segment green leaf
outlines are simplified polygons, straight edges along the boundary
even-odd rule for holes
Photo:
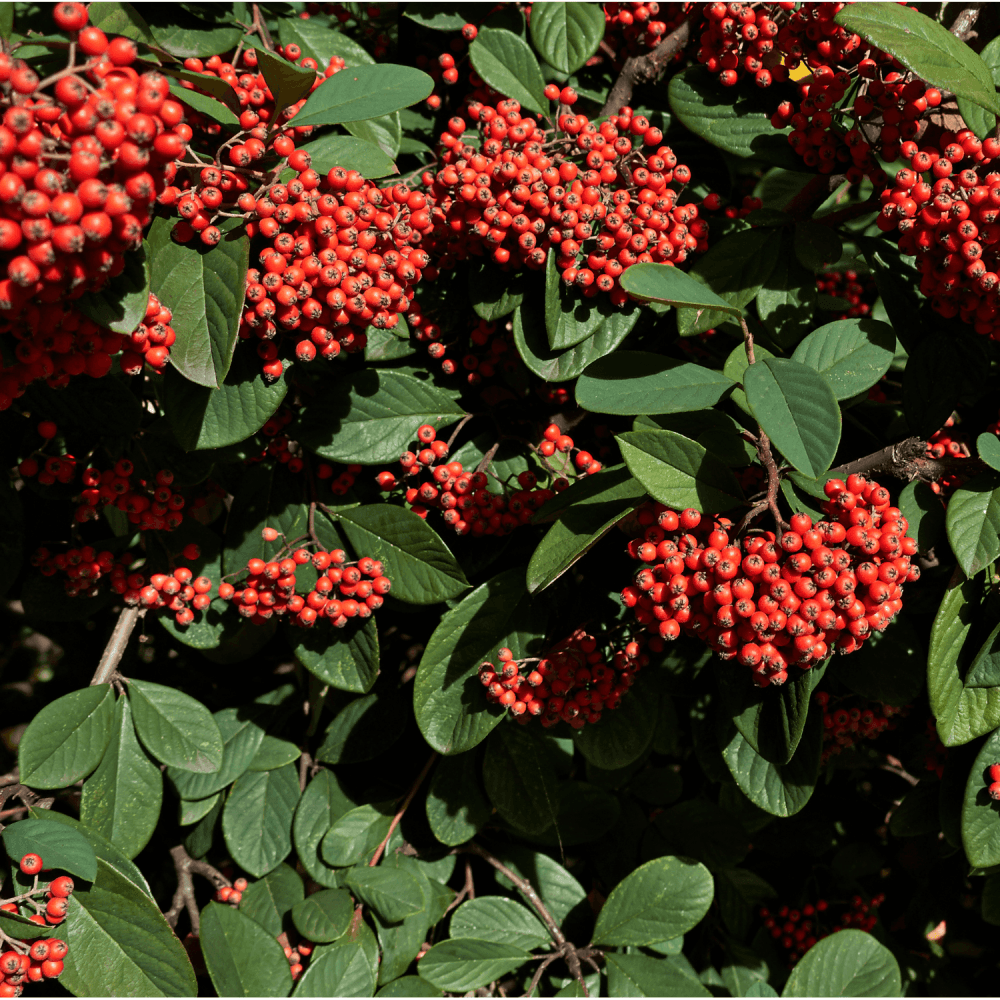
[[[161,402],[177,441],[185,451],[212,449],[240,443],[253,434],[274,414],[285,398],[287,387],[284,374],[269,384],[262,377],[258,361],[241,350],[233,356],[233,362],[222,386],[216,389],[191,382],[168,365],[162,386]]]
[[[488,821],[491,813],[491,806],[484,796],[478,782],[476,754],[466,752],[459,755],[440,759],[435,768],[425,805],[427,817],[432,833],[438,841],[448,846],[457,846],[471,840]]]
[[[146,846],[158,823],[162,800],[163,780],[159,769],[137,741],[128,698],[119,698],[116,703],[112,737],[97,769],[83,785],[80,804],[80,821],[103,835],[129,858],[133,858]]]
[[[793,360],[770,358],[748,366],[744,374],[744,386],[751,411],[773,443],[793,466],[808,477],[817,478],[829,468],[839,445],[841,429],[841,414],[836,397],[828,381],[805,365]]]
[[[338,23],[320,15],[314,15],[307,19],[290,16],[279,17],[279,37],[283,45],[298,44],[304,55],[316,59],[321,71],[327,67],[334,56],[343,58],[348,68],[360,65],[371,65],[376,61],[365,49],[348,35],[341,32]]]
[[[14,2],[7,2],[0,5],[0,36],[6,40],[10,40],[13,32],[14,18]]]
[[[258,880],[251,882],[243,892],[239,911],[253,919],[276,938],[288,927],[286,918],[304,898],[304,887],[302,879],[293,867],[283,863]]]
[[[990,783],[988,772],[990,766],[1000,761],[1000,730],[995,730],[983,744],[976,757],[966,782],[961,818],[961,835],[963,849],[970,865],[981,868],[986,868],[1000,864],[1000,812],[988,790]]]
[[[376,65],[360,65],[340,71],[329,78],[314,91],[294,119],[295,127],[335,124],[365,120],[389,114],[424,100],[433,91],[433,81],[428,75],[414,68],[390,63]]]
[[[385,922],[396,923],[425,909],[419,882],[411,874],[402,870],[394,870],[386,866],[374,867],[363,865],[351,868],[345,875],[344,882],[358,897],[375,910]]]
[[[996,471],[1000,471],[1000,438],[995,433],[985,432],[979,435],[977,439],[977,451],[982,461]]]
[[[47,869],[64,871],[90,882],[95,880],[97,873],[97,861],[93,848],[86,838],[77,830],[58,823],[50,823],[40,819],[24,819],[6,826],[2,834],[3,844],[12,862],[17,863],[28,852],[40,854]]]
[[[713,897],[713,878],[704,866],[691,860],[667,856],[643,864],[629,875],[612,891],[598,916],[592,939],[596,944],[610,946],[621,945],[644,946],[678,937],[694,927],[708,911]]]
[[[619,282],[622,288],[635,299],[644,302],[652,301],[701,310],[710,309],[731,314],[738,319],[743,311],[716,295],[707,285],[672,265],[647,262],[641,262],[624,270]]]
[[[109,35],[118,35],[156,47],[157,42],[147,23],[132,4],[125,2],[94,2],[88,6],[89,24],[100,29]]]
[[[223,741],[223,753],[221,766],[218,771],[196,773],[184,768],[168,767],[167,775],[182,798],[193,800],[205,798],[224,788],[239,777],[247,770],[262,742],[265,734],[261,718],[267,710],[259,705],[246,708],[231,708],[222,710],[212,715]]]
[[[503,708],[488,702],[478,676],[478,667],[484,658],[490,659],[501,646],[509,647],[517,658],[535,653],[544,635],[546,615],[539,602],[532,602],[525,589],[523,569],[515,567],[482,584],[465,597],[458,605],[444,614],[427,643],[415,678],[413,695],[416,720],[426,741],[441,754],[460,754],[481,742],[506,714]]]
[[[946,747],[964,744],[996,728],[1000,723],[1000,688],[968,688],[964,687],[960,658],[965,641],[971,627],[978,600],[978,588],[972,581],[952,579],[932,623],[928,652],[927,685],[931,711],[936,720],[939,737]]]
[[[601,8],[597,5],[580,2],[552,2],[533,9],[529,27],[532,42],[536,50],[548,64],[562,73],[572,74],[584,66],[589,58],[596,53],[605,32],[605,20]]]
[[[623,466],[580,479],[548,503],[560,503],[560,517],[550,528],[533,553],[527,569],[527,586],[529,593],[536,593],[546,588],[570,568],[604,537],[617,522],[645,501],[646,491]],[[544,508],[535,515],[536,520],[546,512]]]
[[[873,385],[887,372],[893,359],[896,341],[895,333],[890,325],[866,318],[839,320],[814,330],[795,349],[791,359],[817,371],[827,382],[838,400],[849,399]]]
[[[351,894],[344,889],[326,889],[319,892],[314,893],[298,902],[292,910],[292,919],[296,928],[303,937],[311,941],[322,943],[333,941],[342,936],[350,925],[354,909]]]
[[[836,23],[861,36],[892,56],[926,82],[972,102],[996,114],[1000,114],[1000,105],[990,70],[976,53],[939,23],[916,10],[889,3],[875,3],[842,10],[835,19]]]
[[[440,997],[444,996],[443,992],[417,976],[407,975],[394,980],[386,985],[375,994],[376,997]]]
[[[430,927],[439,920],[450,899],[440,906],[439,894],[434,885],[441,886],[437,881],[433,883],[423,872],[421,863],[411,858],[394,855],[386,859],[383,867],[394,866],[409,874],[418,884],[422,898],[422,910],[394,924],[387,923],[376,912],[372,914],[381,948],[381,961],[378,968],[378,982],[383,983],[390,982],[408,969],[427,939]],[[453,895],[452,891],[446,889],[444,894]]]
[[[240,129],[239,117],[225,104],[211,95],[203,94],[196,90],[183,87],[173,82],[170,86],[170,95],[200,114],[204,115],[221,125],[231,128]],[[168,221],[161,217],[154,221],[154,225],[162,225]]]
[[[522,272],[505,272],[487,263],[477,267],[473,265],[468,268],[468,290],[470,303],[479,317],[491,322],[502,318],[512,312],[523,301],[525,280]]]
[[[535,296],[514,311],[513,329],[515,344],[522,359],[529,369],[545,381],[554,382],[570,381],[580,375],[589,364],[615,350],[632,330],[632,324],[620,322],[598,323],[595,331],[578,343],[566,350],[550,349],[544,319],[544,307],[539,296]]]
[[[836,231],[832,227],[809,221],[796,222],[794,233],[794,253],[802,264],[811,271],[816,271],[828,265],[835,265],[840,259],[843,253],[843,245]]]
[[[177,689],[141,680],[130,680],[127,688],[137,734],[148,752],[160,762],[190,771],[210,773],[217,772],[221,766],[223,755],[223,742],[218,727],[205,706]]]
[[[178,58],[203,57],[230,51],[235,48],[243,34],[243,28],[234,25],[199,19],[175,8],[167,17],[167,24],[154,24],[151,29],[156,44]]]
[[[725,713],[731,716],[738,730],[756,752],[772,763],[787,764],[792,758],[804,731],[814,688],[822,677],[825,667],[816,667],[791,675],[788,681],[776,690],[772,688],[765,690],[754,687],[744,671],[730,666],[719,672],[718,682]]]
[[[309,966],[298,982],[294,993],[294,997],[369,997],[374,994],[376,983],[376,972],[368,950],[373,951],[377,960],[377,947],[372,933],[363,922],[359,927],[355,939],[349,933],[330,944],[322,945],[314,950]]]
[[[393,158],[399,153],[402,136],[399,111],[392,114],[358,122],[345,123],[344,128],[353,135],[377,146],[388,156]]]
[[[1000,556],[1000,477],[994,470],[979,475],[965,483],[952,494],[948,501],[945,522],[949,542],[959,565],[968,578],[973,576]]]
[[[171,325],[177,336],[170,353],[171,366],[188,380],[202,386],[219,388],[229,371],[234,352],[243,304],[243,289],[249,258],[250,241],[240,219],[223,220],[219,227],[223,232],[223,239],[215,247],[207,247],[199,240],[184,244],[174,242],[171,236],[173,221],[159,216],[154,222],[147,239],[151,258],[150,290],[162,301],[170,304],[172,315]]]
[[[694,508],[707,514],[731,509],[740,503],[740,488],[732,472],[701,445],[672,430],[641,430],[615,436],[629,470],[655,500],[679,510]]]
[[[875,632],[860,649],[848,656],[838,656],[831,662],[831,674],[855,692],[866,698],[888,704],[902,706],[912,701],[920,694],[924,681],[926,658],[925,645],[908,615],[903,614],[897,618],[885,632]]]
[[[131,334],[143,320],[148,303],[151,280],[151,263],[144,242],[137,250],[126,253],[124,268],[99,291],[84,293],[77,301],[80,312],[101,326],[121,334]]]
[[[287,997],[292,985],[288,962],[278,941],[254,920],[234,908],[212,901],[201,913],[200,942],[205,964],[218,995],[228,997],[270,996]]]
[[[198,993],[195,974],[184,948],[169,926],[153,900],[101,858],[93,885],[88,889],[77,888],[69,900],[68,913],[60,931],[72,943],[59,982],[75,996],[152,996],[191,997]]]
[[[792,251],[792,236],[787,230],[782,233],[779,259],[755,298],[758,316],[778,346],[790,349],[807,334],[812,326],[817,300],[816,282],[811,270],[807,270],[798,260]]]
[[[512,944],[468,938],[452,938],[433,946],[418,963],[418,972],[421,978],[439,988],[454,993],[464,993],[488,984],[512,971],[532,957],[528,952]]]
[[[519,902],[500,896],[481,896],[475,899],[466,901],[454,911],[450,923],[450,937],[455,938],[473,938],[513,945],[526,950],[544,947],[551,944],[551,935],[535,914]]]
[[[338,818],[326,833],[321,843],[321,858],[329,865],[339,867],[350,867],[359,863],[366,862],[388,832],[392,819],[391,804],[366,804],[347,811]]]
[[[268,88],[273,96],[275,109],[283,109],[296,103],[308,94],[316,80],[315,71],[299,67],[285,58],[279,57],[264,49],[258,48],[256,52],[258,70],[263,76]]]
[[[449,395],[432,384],[403,373],[368,368],[339,383],[304,410],[300,436],[303,443],[324,458],[344,463],[379,464],[397,461],[415,442],[417,427],[427,423],[438,429],[453,423],[464,415],[464,410]]]
[[[490,736],[484,761],[483,777],[487,795],[503,819],[525,834],[540,833],[555,822],[557,807],[556,775],[548,758],[544,755],[535,739],[524,727],[508,724],[499,726]]]
[[[964,682],[966,688],[987,688],[1000,687],[1000,624],[988,636],[973,660],[968,672],[965,677]]]
[[[785,985],[782,996],[860,997],[899,996],[902,991],[900,970],[893,954],[869,934],[855,929],[846,929],[819,940],[794,967]]]
[[[691,973],[671,957],[657,958],[640,953],[626,954],[613,953],[606,956],[609,995],[616,997],[688,997],[712,995]],[[581,996],[582,992],[573,995]]]
[[[549,912],[560,925],[564,924],[569,916],[587,897],[580,884],[564,867],[544,853],[539,853],[523,847],[510,846],[500,855],[501,859],[515,874],[531,883]],[[505,888],[509,889],[514,887],[504,876],[497,874],[496,881]]]
[[[472,66],[483,81],[495,90],[519,101],[523,108],[536,112],[545,113],[549,112],[549,103],[544,94],[544,80],[536,58],[529,45],[517,35],[503,28],[493,28],[483,26],[469,48],[469,56]]]
[[[703,282],[731,307],[727,311],[701,306],[677,308],[678,329],[682,336],[689,336],[706,331],[728,320],[736,309],[741,311],[754,300],[778,263],[781,249],[781,232],[767,227],[736,232],[724,238],[699,259],[689,274]]]
[[[739,788],[750,801],[771,815],[786,817],[801,811],[811,798],[818,778],[823,734],[821,712],[814,708],[812,723],[807,723],[806,730],[788,764],[774,764],[758,754],[735,726],[728,726],[732,737],[720,748],[724,760]]]
[[[553,249],[547,257],[544,315],[549,348],[554,352],[567,350],[580,344],[592,337],[603,326],[610,328],[611,336],[617,338],[619,343],[635,325],[639,318],[640,310],[633,302],[623,306],[614,306],[607,297],[601,296],[588,300],[582,299],[573,291],[566,288],[555,265],[556,253]]]
[[[372,688],[378,673],[379,649],[377,629],[374,616],[364,620],[351,621],[342,629],[331,629],[322,622],[311,628],[289,627],[288,638],[298,661],[317,677],[339,690],[365,693]]]
[[[736,383],[723,372],[647,352],[635,351],[617,351],[591,364],[577,382],[576,395],[578,405],[591,412],[615,414],[668,414],[710,408],[725,398]]]
[[[379,146],[361,138],[334,134],[328,134],[298,147],[312,156],[312,168],[322,175],[327,174],[332,167],[341,166],[349,170],[356,170],[367,178],[378,178],[387,176],[398,172],[392,158]]]
[[[392,583],[392,595],[399,600],[418,605],[433,604],[456,596],[470,586],[454,556],[437,534],[425,521],[412,511],[383,503],[376,503],[339,511],[339,524],[358,555],[368,555],[382,562]]]
[[[111,739],[114,724],[115,702],[113,690],[109,684],[101,684],[72,692],[51,702],[35,715],[21,739],[18,749],[20,780],[29,787],[46,789],[66,787],[85,777],[98,766]]]
[[[48,924],[41,926],[18,914],[0,910],[0,930],[11,937],[21,940],[27,941],[49,936]]]
[[[336,714],[323,735],[323,741],[315,755],[317,760],[329,764],[345,764],[370,760],[383,753],[400,737],[408,719],[408,706],[402,692],[384,689],[381,691],[350,699],[339,698],[331,707]]]
[[[622,697],[620,706],[612,712],[605,710],[599,723],[574,731],[574,743],[589,763],[606,770],[612,770],[627,766],[640,757],[653,740],[659,715],[659,700],[655,692],[650,690],[650,681],[640,674],[634,687]]]
[[[287,856],[291,849],[291,831],[294,812],[299,796],[299,785],[295,767],[288,764],[275,770],[259,772],[248,771],[237,779],[226,801],[222,816],[222,829],[228,848],[235,862],[252,875],[260,877],[272,869]]]
[[[316,773],[300,797],[293,823],[293,839],[296,853],[306,871],[313,880],[324,886],[335,888],[339,885],[339,874],[321,860],[319,850],[324,836],[337,819],[354,807],[354,803],[342,792],[332,771],[323,768]]]
[[[789,146],[786,132],[775,129],[770,121],[774,105],[762,101],[760,96],[750,92],[734,93],[733,88],[724,87],[704,67],[693,67],[685,72],[674,75],[671,79],[668,92],[670,108],[682,124],[701,138],[733,155],[746,158],[754,157],[791,170],[800,170],[802,162]]]
[[[908,521],[908,534],[917,540],[919,552],[927,552],[940,540],[945,524],[945,507],[940,496],[933,491],[929,484],[915,480],[907,485],[900,493],[897,499],[897,505]]]

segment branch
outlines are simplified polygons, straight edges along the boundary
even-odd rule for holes
[[[545,958],[538,966],[523,997],[527,998],[531,997],[546,969],[550,965],[560,956],[558,952]]]
[[[864,474],[885,475],[908,481],[916,479],[926,482],[933,482],[941,477],[957,470],[977,472],[984,466],[980,460],[973,458],[951,458],[935,459],[926,457],[926,441],[919,437],[911,437],[873,453],[830,470],[829,475],[844,478],[852,474]]]
[[[634,85],[653,80],[663,71],[676,54],[686,46],[690,38],[695,20],[702,15],[702,5],[696,3],[683,23],[661,41],[657,48],[647,54],[628,58],[610,91],[607,99],[600,113],[602,117],[617,113],[623,107],[631,103]]]
[[[197,873],[209,879],[217,889],[231,885],[230,881],[219,871],[207,862],[191,859],[184,846],[179,844],[169,850],[173,860],[177,879],[177,887],[169,910],[165,912],[164,916],[171,928],[175,928],[180,912],[186,908],[191,925],[191,933],[198,937],[200,926],[200,916],[194,892],[192,873]]]
[[[437,752],[434,750],[409,790],[401,807],[393,818],[386,836],[377,848],[369,864],[370,867],[375,867],[378,863],[387,844],[424,779],[429,772],[437,757]]]
[[[137,607],[130,607],[126,606],[122,611],[106,646],[91,682],[91,686],[108,683],[113,679],[126,648],[131,634],[137,621],[145,613]]]
[[[265,48],[269,51],[273,51],[274,47],[271,36],[260,10],[259,5],[253,3],[252,7],[253,19],[253,28],[260,38]]]
[[[972,29],[978,19],[982,4],[980,3],[972,3],[959,12],[949,31],[961,40],[965,41],[972,32]]]

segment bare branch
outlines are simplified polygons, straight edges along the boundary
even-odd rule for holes
[[[126,648],[132,632],[139,618],[144,615],[146,609],[126,606],[122,611],[106,646],[91,682],[91,686],[103,684],[111,682],[114,678]]]
[[[939,459],[926,457],[926,440],[914,436],[888,446],[875,452],[830,470],[829,475],[844,478],[852,474],[886,475],[907,481],[916,479],[926,482],[932,482],[958,470],[974,474],[984,468],[980,459],[951,457]]]

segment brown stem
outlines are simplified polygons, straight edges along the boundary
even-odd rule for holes
[[[879,769],[883,770],[896,775],[904,780],[912,786],[919,785],[919,779],[907,771],[899,760],[890,754],[886,754],[886,762],[878,765]]]
[[[475,898],[475,893],[471,862],[465,858],[465,883],[462,889],[455,897],[448,906],[445,912],[445,916],[459,905],[466,899],[471,900]]]
[[[449,452],[458,435],[464,427],[476,414],[466,414],[458,423],[446,443],[449,450]]]
[[[485,454],[483,458],[479,463],[476,470],[478,472],[482,472],[489,465],[500,446],[501,441],[497,441]]]
[[[126,606],[122,611],[106,646],[91,682],[91,686],[108,683],[113,679],[126,648],[131,634],[139,618],[145,614],[145,609]]]
[[[754,342],[752,333],[749,328],[742,313],[739,318],[744,340],[744,345],[747,358],[749,364],[755,364]]]
[[[663,39],[653,51],[641,56],[634,56],[627,59],[618,77],[612,87],[600,115],[605,116],[615,114],[624,106],[630,104],[634,87],[640,83],[653,80],[665,69],[674,56],[684,48],[691,37],[694,23],[702,14],[702,5],[695,4],[685,21]]]
[[[979,16],[982,5],[981,3],[972,3],[960,11],[950,29],[951,33],[963,41],[967,39],[970,34]]]
[[[404,800],[402,805],[393,818],[386,836],[377,848],[369,864],[370,868],[377,865],[387,844],[420,786],[432,767],[437,757],[437,752],[433,751],[419,774],[413,783]]]
[[[930,483],[957,470],[976,472],[983,468],[982,462],[975,458],[950,458],[935,459],[926,457],[926,443],[922,438],[914,436],[888,446],[875,452],[830,470],[829,475],[844,478],[852,474],[886,475],[909,481],[916,479]]]
[[[265,48],[269,51],[273,51],[274,47],[270,33],[261,14],[258,3],[252,5],[253,20],[252,24],[254,29],[260,38]]]
[[[179,844],[169,850],[174,864],[177,880],[177,888],[173,897],[170,909],[163,914],[171,928],[176,928],[177,920],[182,910],[186,908],[190,922],[192,935],[198,936],[200,925],[200,916],[194,891],[192,873],[199,874],[209,879],[217,889],[227,886],[231,886],[231,882],[213,866],[206,862],[193,859],[189,856],[183,845]]]
[[[526,998],[531,997],[546,969],[559,957],[559,953],[554,953],[543,960],[536,969],[527,990],[522,996]]]
[[[312,763],[311,755],[302,750],[299,763],[299,771],[300,793],[305,791],[307,783],[309,770]]]
[[[779,489],[779,477],[777,465],[770,450],[770,442],[768,437],[761,428],[759,435],[758,448],[758,455],[767,472],[768,481],[767,485],[766,504],[773,516],[778,530],[778,540],[780,544],[782,531],[789,527],[781,515],[777,500]]]
[[[0,775],[0,787],[12,784],[16,784],[19,783],[19,768],[14,768],[13,770],[3,775]]]

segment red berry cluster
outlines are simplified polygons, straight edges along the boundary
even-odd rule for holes
[[[478,150],[462,141],[467,119],[454,116],[442,136],[441,170],[422,175],[433,204],[435,260],[442,269],[467,256],[488,254],[501,266],[544,268],[550,246],[557,249],[557,263],[565,283],[579,287],[584,298],[604,291],[619,306],[628,298],[617,281],[624,269],[640,261],[681,263],[692,251],[707,249],[707,224],[698,218],[697,204],[678,205],[678,193],[669,184],[688,185],[692,174],[662,142],[662,132],[627,107],[598,126],[582,114],[560,114],[557,125],[566,138],[551,142],[532,117],[522,117],[520,103],[508,97],[491,106],[474,101],[467,106],[467,118],[481,124],[483,139]],[[583,170],[563,152],[566,139],[585,160]],[[654,148],[644,155],[633,142]]]
[[[65,552],[53,555],[48,548],[43,547],[36,550],[31,559],[32,565],[36,566],[44,576],[50,577],[60,573],[65,575],[64,585],[67,596],[88,598],[99,596],[101,579],[110,576],[111,586],[119,593],[125,593],[128,569],[136,558],[130,551],[118,556],[107,550],[98,551],[90,545],[80,548],[70,548]]]
[[[740,540],[731,538],[732,523],[725,518],[708,519],[692,508],[678,513],[660,504],[648,504],[634,517],[643,533],[628,544],[631,557],[646,564],[621,594],[625,605],[636,609],[637,622],[663,639],[676,639],[682,632],[698,636],[723,659],[736,658],[749,669],[757,686],[785,683],[791,664],[806,670],[834,651],[852,653],[874,632],[883,630],[902,606],[902,583],[919,578],[919,569],[909,563],[917,544],[905,534],[909,526],[884,487],[854,474],[846,483],[832,478],[825,486],[827,520],[814,525],[808,514],[796,514],[779,538],[771,531],[749,533]]]
[[[147,579],[142,573],[132,573],[126,579],[126,589],[122,595],[126,605],[137,605],[154,610],[164,609],[174,612],[176,624],[183,627],[194,621],[196,611],[205,610],[211,603],[212,580],[204,576],[195,577],[188,567],[178,567],[170,573],[154,573]],[[112,580],[113,589],[118,589]]]
[[[489,701],[506,707],[522,724],[535,715],[546,729],[564,721],[576,729],[599,721],[604,710],[615,710],[634,681],[634,674],[650,661],[643,648],[647,643],[644,637],[628,642],[621,650],[610,649],[610,656],[600,649],[597,639],[581,628],[551,648],[546,657],[516,660],[509,648],[501,648],[497,654],[498,665],[486,661],[479,667],[479,677]],[[655,639],[647,642],[652,650],[656,644],[662,651],[662,643]]]
[[[833,320],[868,317],[878,296],[877,286],[871,277],[862,275],[852,269],[844,271],[830,271],[817,276],[816,285],[818,294],[845,300],[850,306],[845,312],[833,315]]]
[[[814,699],[823,710],[823,745],[820,762],[824,764],[830,759],[862,740],[873,740],[885,731],[895,729],[896,725],[892,720],[896,715],[906,715],[906,708],[877,703],[863,708],[856,704],[846,707],[841,703],[838,707],[830,704],[830,696],[826,691],[815,692]]]
[[[120,458],[111,469],[100,470],[95,467],[83,468],[80,477],[80,502],[74,513],[74,519],[80,523],[96,519],[104,506],[113,505],[125,514],[130,522],[139,530],[172,530],[183,522],[184,496],[171,488],[175,475],[168,469],[160,469],[152,482],[139,478],[133,479],[135,471],[132,461]],[[77,461],[72,455],[46,457],[42,466],[34,456],[23,460],[17,468],[24,478],[37,477],[42,486],[53,483],[70,484],[76,479]]]
[[[108,39],[98,28],[86,28],[87,11],[82,3],[56,5],[52,10],[60,29],[70,34],[69,66],[42,81],[22,60],[0,55],[0,257],[6,275],[0,281],[1,331],[12,335],[14,361],[0,369],[0,409],[8,408],[30,383],[42,378],[57,386],[84,372],[96,378],[107,373],[125,340],[82,317],[72,302],[85,292],[99,289],[124,269],[126,252],[139,247],[154,198],[164,183],[169,166],[185,149],[181,104],[169,99],[169,78],[155,70],[141,75],[131,67],[139,52],[134,42],[125,38]]]
[[[536,474],[530,471],[521,472],[517,477],[517,488],[510,491],[502,484],[502,493],[488,490],[489,476],[483,471],[467,472],[460,461],[444,462],[449,450],[447,443],[439,438],[433,425],[422,425],[417,432],[419,450],[404,453],[400,459],[403,478],[417,477],[426,471],[431,476],[420,484],[406,487],[404,497],[415,513],[425,518],[431,509],[442,510],[444,522],[461,535],[471,534],[475,536],[505,534],[530,521],[532,516],[545,502],[570,485],[567,479],[557,475],[548,487],[539,487]],[[554,455],[557,449],[566,454],[574,450],[574,441],[554,424],[546,430],[544,438],[537,450],[543,458]],[[603,467],[587,452],[578,450],[574,460],[583,475],[595,473]],[[389,493],[401,487],[400,479],[387,469],[377,475],[376,480],[383,491]]]
[[[881,231],[899,230],[899,250],[916,258],[921,277],[920,291],[930,298],[933,309],[946,318],[958,316],[981,334],[1000,341],[1000,207],[1000,174],[982,172],[1000,153],[1000,141],[991,138],[982,142],[968,129],[942,134],[936,147],[908,142],[902,145],[901,154],[911,164],[897,173],[894,184],[881,192],[882,208],[877,222]]]
[[[447,342],[443,340],[445,333],[437,323],[424,315],[419,302],[414,299],[407,316],[414,338],[418,343],[425,344],[428,355],[440,364],[441,370],[447,375],[452,375],[461,370],[465,371],[468,384],[475,386],[493,377],[500,371],[509,372],[514,370],[519,362],[511,331],[499,328],[497,323],[478,318],[468,336],[471,345],[459,347],[464,353],[458,362],[447,356],[448,348],[455,346],[455,341]]]
[[[1000,801],[1000,763],[993,763],[987,768],[988,776],[988,792],[991,798],[996,801]]]
[[[382,605],[384,597],[391,589],[391,580],[383,573],[383,563],[366,556],[351,564],[343,550],[309,552],[306,548],[293,549],[286,542],[281,551],[290,553],[267,562],[259,558],[251,558],[247,564],[246,576],[238,586],[223,581],[219,587],[219,597],[232,602],[242,616],[259,625],[276,615],[288,615],[293,626],[312,627],[320,617],[328,619],[335,628],[342,628],[353,618],[367,618]],[[310,563],[320,574],[305,597],[295,593],[297,568]],[[262,535],[265,541],[274,542],[281,536],[274,528],[263,528]]]
[[[169,350],[176,340],[176,333],[171,327],[172,311],[161,304],[155,295],[150,294],[143,322],[126,339],[120,361],[121,370],[130,375],[139,375],[146,363],[156,371],[162,371],[169,359]]]
[[[248,881],[244,878],[240,877],[235,880],[232,886],[223,886],[218,889],[215,895],[215,901],[228,904],[234,907],[238,907],[248,886]]]
[[[964,434],[954,430],[955,418],[949,418],[944,427],[935,433],[927,442],[926,454],[928,458],[939,459],[947,458],[966,459],[972,456]],[[945,498],[963,483],[968,477],[957,470],[945,474],[930,484],[932,490]]]
[[[614,54],[613,64],[618,69],[628,57],[642,55],[658,46],[660,42],[682,22],[694,4],[677,2],[658,3],[653,0],[628,0],[628,2],[604,2],[605,28],[604,42]],[[599,61],[599,52],[593,61]]]
[[[814,904],[806,904],[800,909],[783,904],[773,912],[768,907],[761,907],[759,912],[765,928],[776,942],[788,953],[788,965],[795,965],[807,951],[821,939],[846,928],[856,928],[870,933],[878,923],[875,911],[885,902],[885,894],[876,894],[867,903],[861,895],[855,894],[847,905],[838,922],[825,931],[822,926],[824,919],[823,915],[830,907],[829,901],[821,898]]]
[[[704,8],[705,20],[703,24],[697,58],[710,72],[716,74],[723,85],[732,86],[736,84],[742,71],[753,75],[757,87],[768,87],[774,82],[784,82],[788,75],[788,67],[774,59],[777,38],[782,28],[776,18],[793,9],[794,3],[766,4],[755,5],[739,2],[706,4]],[[822,6],[807,3],[805,7]]]
[[[62,973],[68,949],[66,942],[59,938],[37,939],[30,943],[19,941],[4,935],[4,940],[12,947],[0,955],[0,998],[20,996],[26,984],[56,978]],[[65,875],[56,877],[47,884],[39,885],[38,876],[43,870],[44,862],[38,854],[30,852],[21,857],[18,867],[22,873],[34,879],[32,889],[8,901],[0,901],[0,911],[18,914],[29,905],[36,912],[24,915],[33,923],[42,926],[56,925],[64,921],[68,906],[68,898],[75,889],[73,879]],[[35,896],[44,897],[44,904]]]

